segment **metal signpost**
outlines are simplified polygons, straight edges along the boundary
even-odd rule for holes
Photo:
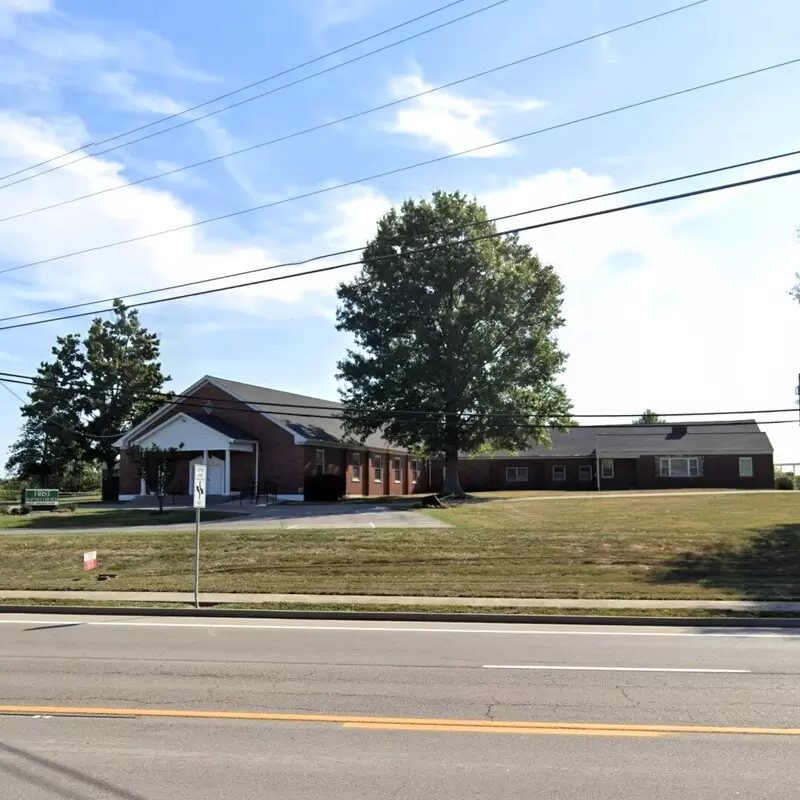
[[[205,508],[206,504],[206,465],[194,464],[193,485],[193,506],[196,512],[195,545],[195,562],[194,593],[195,607],[199,609],[199,582],[200,560],[200,509]]]

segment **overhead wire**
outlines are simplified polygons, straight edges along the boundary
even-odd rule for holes
[[[452,242],[412,249],[403,252],[403,256],[419,253],[430,252],[449,247],[458,246],[567,223],[589,219],[621,212],[756,184],[800,174],[800,169],[791,170],[681,193],[614,207],[544,222],[527,225]],[[196,297],[210,295],[242,288],[324,273],[352,266],[360,265],[363,261],[358,260],[336,264],[305,271],[226,286],[208,289],[144,301],[134,305],[139,308]],[[113,306],[101,309],[1,326],[0,331],[29,327],[62,320],[79,318],[115,310]],[[397,258],[398,254],[393,253],[369,259],[373,262],[388,258]]]
[[[220,403],[219,399],[197,395],[155,393],[133,393],[137,400],[150,400],[168,405],[206,410],[208,401],[212,402],[212,410],[232,411],[249,413],[286,414],[294,417],[318,419],[338,419],[335,415],[342,412],[342,406],[326,406],[265,401],[231,400]],[[386,421],[407,415],[412,422],[415,416],[433,416],[446,414],[442,409],[418,410],[357,408],[351,410],[356,413],[363,413],[364,417]],[[730,426],[794,422],[798,420],[760,420],[738,420],[680,421],[662,421],[642,427],[671,427],[683,424],[706,427],[717,425]],[[658,416],[707,416],[772,414],[794,412],[794,408],[733,411],[716,411],[667,413]],[[463,412],[458,415],[463,418],[508,418],[515,424],[529,420],[532,415],[497,412]],[[51,382],[36,377],[0,372],[0,380],[28,386],[34,388]],[[570,414],[571,418],[577,419],[636,418],[639,413],[587,414]],[[624,428],[637,427],[632,423],[602,423],[586,425],[569,425],[565,427],[588,428]],[[331,412],[327,414],[304,413],[315,410]],[[29,384],[16,379],[29,377]],[[422,422],[434,422],[438,424],[439,420],[418,420]]]
[[[418,38],[422,36],[492,9],[510,0],[494,0],[494,2],[463,15],[365,53],[258,94],[160,130],[103,150],[85,154],[66,163],[54,166],[37,173],[0,185],[0,190],[29,181],[88,159],[116,151],[174,130],[185,127],[223,112],[246,104],[308,81],[321,75],[327,74],[346,66]],[[212,100],[178,113],[174,117],[209,104]],[[97,146],[120,137],[116,136],[94,145]],[[157,121],[140,127],[138,131],[158,122]],[[261,83],[271,79],[266,77]]]
[[[53,425],[76,435],[84,436],[88,438],[100,440],[113,439],[118,439],[124,434],[122,433],[98,435],[89,433],[85,431],[68,426],[55,419],[52,415],[45,415],[44,418]],[[7,385],[7,382],[14,383],[21,383],[17,381],[5,379],[0,379],[0,385],[20,402],[24,405],[25,401],[14,391]]]
[[[25,217],[142,184],[253,151],[315,132],[380,111],[502,71],[563,50],[632,28],[699,5],[708,0],[697,0],[691,3],[674,8],[612,28],[542,51],[437,86],[354,113],[232,151],[158,173],[36,208],[30,209],[0,218],[1,223]],[[93,157],[103,153],[91,153]]]
[[[203,226],[208,224],[275,207],[291,202],[316,196],[358,184],[401,173],[491,148],[500,145],[519,141],[533,136],[661,101],[795,64],[800,63],[800,58],[796,58],[668,93],[617,107],[481,145],[388,170],[281,199],[170,228],[50,257],[0,270],[0,275],[77,256],[109,249]]]
[[[637,185],[507,214],[453,228],[442,229],[434,233],[439,236],[488,223],[494,223],[509,219],[619,195],[706,176],[765,163],[794,156],[800,155],[800,149],[790,151],[690,173]],[[125,294],[5,317],[0,317],[0,322],[4,322],[79,308],[154,294],[282,268],[300,266],[317,261],[341,256],[363,251],[364,247],[360,246],[313,256],[306,259],[269,265],[207,278],[198,279],[168,286]]]

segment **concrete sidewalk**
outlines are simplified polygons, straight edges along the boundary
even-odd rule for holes
[[[325,605],[392,605],[413,607],[422,606],[497,607],[576,609],[701,609],[739,611],[782,612],[800,612],[800,601],[700,600],[655,600],[469,597],[350,595],[283,594],[201,593],[201,602],[214,604],[237,603],[287,603]],[[24,591],[2,590],[0,600],[34,599],[39,600],[92,600],[97,601],[191,603],[194,598],[192,593],[186,592],[52,591]]]

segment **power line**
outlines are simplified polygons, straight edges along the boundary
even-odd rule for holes
[[[282,199],[171,228],[55,256],[0,270],[0,275],[77,256],[108,249],[194,228],[295,201],[312,197],[350,186],[445,161],[457,157],[528,138],[543,133],[672,98],[787,66],[800,62],[797,58],[686,88],[568,121],[471,148],[352,180]]]
[[[67,152],[0,177],[3,180],[48,164],[61,158],[68,156],[92,146],[99,146],[181,116],[220,100],[234,95],[322,60],[357,46],[385,34],[401,28],[463,2],[465,0],[452,0],[454,1],[389,28],[383,30],[345,46],[329,52],[308,61],[296,65],[234,90],[210,99],[176,113],[165,116],[151,122],[123,132],[97,142],[90,142]]]
[[[685,10],[706,2],[708,0],[698,0],[687,5],[684,5],[557,46],[444,84],[355,113],[229,152],[186,165],[65,200],[0,218],[1,223],[62,207],[74,203],[169,176],[289,140],[318,131],[414,100],[483,77],[490,75],[569,48]],[[91,153],[93,158],[103,153]]]
[[[15,180],[0,186],[0,190],[19,184],[64,168],[90,158],[109,153],[189,125],[231,109],[238,107],[310,80],[321,75],[329,73],[346,66],[453,24],[508,2],[508,0],[496,0],[488,5],[458,17],[360,55],[298,79],[193,118],[101,151],[86,154],[60,165],[54,166],[35,174]],[[243,88],[184,110],[164,119],[168,119],[185,114],[222,98],[239,92],[299,68],[298,66],[269,77]],[[164,120],[157,120],[125,133],[93,144],[98,146],[159,123]],[[335,54],[362,42],[358,42],[334,52]],[[403,24],[408,24],[423,17],[418,17]],[[327,56],[325,55],[306,63],[311,63]],[[422,16],[427,16],[441,9],[437,9]],[[373,38],[384,33],[382,32],[367,38]],[[56,160],[66,154],[61,155],[49,161]],[[12,173],[8,178],[20,173]],[[26,172],[29,168],[19,172]]]
[[[566,429],[605,430],[610,429],[631,431],[625,435],[644,436],[654,434],[645,430],[637,430],[637,428],[669,428],[682,423],[674,422],[659,422],[646,426],[639,426],[629,423],[614,423],[581,425],[574,423],[558,426]],[[781,420],[714,420],[707,422],[691,422],[687,424],[708,428],[716,426],[735,427],[745,425],[780,425],[797,422],[796,418]],[[304,419],[313,419],[340,420],[341,408],[332,408],[330,414],[319,414],[292,411],[292,416]],[[379,423],[388,423],[396,419],[402,412],[388,412],[367,413],[363,416]],[[247,414],[276,414],[281,413],[276,411],[262,411],[256,408],[243,408],[239,406],[218,406],[221,411],[235,411]],[[173,406],[179,408],[190,408],[205,409],[203,404],[173,399],[163,399],[162,406]],[[537,430],[557,426],[541,425],[522,421],[510,420],[510,424],[519,429]],[[756,431],[715,431],[703,430],[696,433],[704,435],[731,435],[735,434],[752,435]],[[400,422],[411,422],[415,424],[440,425],[442,420],[432,419],[407,419]],[[440,411],[420,412],[416,413],[432,416],[445,413]],[[118,438],[125,435],[121,433],[112,437],[107,435],[101,438]],[[491,417],[496,415],[488,413],[478,417]],[[16,393],[12,392],[19,401],[25,403]],[[15,384],[20,381],[10,381]],[[7,379],[0,379],[1,383]]]
[[[479,222],[469,223],[458,228],[443,229],[435,233],[440,236],[471,227],[500,221],[628,193],[764,163],[789,157],[800,155],[800,149],[695,172],[575,199],[499,216]],[[178,284],[90,301],[5,317],[0,317],[0,322],[4,322],[111,302],[117,299],[122,300],[154,294],[287,267],[299,266],[316,261],[350,254],[362,251],[364,246],[351,248],[319,255],[298,261],[281,263]]]
[[[45,415],[44,419],[48,422],[64,430],[74,434],[84,436],[88,438],[100,440],[111,439],[119,439],[123,434],[119,433],[111,435],[101,435],[91,434],[84,431],[72,428],[56,420],[51,415]],[[21,383],[18,381],[12,381],[0,380],[0,385],[20,402],[25,406],[25,401],[14,391],[7,385],[7,382],[16,383]]]
[[[611,208],[505,230],[458,241],[408,250],[402,255],[407,256],[417,253],[430,252],[448,247],[459,246],[518,233],[592,218],[692,197],[745,186],[800,174],[800,169],[787,171],[681,193]],[[353,261],[322,267],[316,269],[236,284],[150,300],[135,304],[138,308],[195,297],[209,295],[241,288],[323,273],[362,264],[361,259]],[[21,323],[0,327],[0,331],[33,326],[61,320],[72,319],[113,311],[114,306],[106,308]],[[397,258],[396,253],[370,259],[374,262],[386,258]]]
[[[137,394],[138,399],[150,399],[158,401],[181,403],[186,400],[193,400],[201,403],[212,402],[215,408],[226,410],[240,410],[240,406],[232,403],[244,403],[250,406],[338,412],[342,408],[322,405],[268,401],[233,400],[225,401],[229,405],[220,405],[218,399],[196,394],[188,394],[153,392]],[[732,415],[740,416],[785,413],[795,413],[796,407],[789,408],[742,410],[678,412],[659,412],[659,416],[668,417],[698,417]],[[33,387],[37,385],[65,388],[54,381],[35,376],[0,371],[0,379]],[[379,409],[364,407],[355,409],[366,414],[374,412],[382,414],[403,415],[428,415],[446,412],[442,410]],[[603,419],[639,417],[641,412],[631,413],[587,414],[570,413],[569,416],[578,419]],[[525,417],[530,415],[497,412],[486,413],[474,412],[464,412],[461,416],[474,417]],[[708,424],[726,424],[731,421],[721,420],[714,420],[709,423],[699,421],[691,424],[703,425]],[[675,425],[680,423],[675,421],[655,424]],[[198,407],[205,408],[205,404]]]

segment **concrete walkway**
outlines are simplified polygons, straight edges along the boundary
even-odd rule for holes
[[[201,602],[214,604],[237,603],[286,603],[332,605],[376,605],[421,606],[498,607],[580,609],[694,609],[776,612],[800,612],[800,601],[700,600],[648,600],[529,598],[464,597],[354,595],[215,593],[201,593]],[[85,600],[127,602],[160,602],[193,603],[193,594],[188,592],[63,591],[28,591],[1,590],[0,600],[38,599]]]

